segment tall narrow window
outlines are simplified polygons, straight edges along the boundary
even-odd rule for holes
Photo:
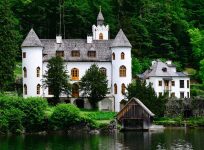
[[[103,34],[101,32],[99,35],[99,40],[103,40]]]
[[[119,70],[120,77],[126,77],[126,67],[125,66],[121,66]]]
[[[112,60],[115,60],[115,53],[113,51],[112,56]]]
[[[39,77],[40,77],[40,67],[37,67],[36,72],[36,76]]]
[[[23,52],[23,58],[26,58],[26,52]]]
[[[124,60],[125,59],[125,55],[123,51],[121,54],[121,60]]]
[[[189,80],[187,80],[187,88],[189,88]]]
[[[23,69],[24,78],[28,77],[27,76],[27,70],[25,66]]]
[[[48,89],[48,95],[53,95],[53,91],[49,86]]]
[[[38,84],[37,87],[37,95],[41,94],[40,93],[40,84]]]
[[[125,94],[125,91],[126,87],[124,83],[121,85],[121,93],[124,94]]]
[[[114,84],[114,94],[117,94],[117,84]]]
[[[184,88],[184,80],[180,80],[180,88]]]
[[[160,81],[162,80],[158,81],[158,85],[161,86],[162,86],[162,81]]]
[[[180,92],[180,98],[184,98],[184,92]]]
[[[79,80],[79,70],[77,68],[73,68],[71,71],[71,74],[72,80]]]
[[[175,81],[171,81],[171,85],[174,86],[175,86]]]
[[[102,67],[103,68],[100,68],[101,73],[106,76],[106,68]]]
[[[24,84],[24,95],[27,95],[27,86],[28,85]]]

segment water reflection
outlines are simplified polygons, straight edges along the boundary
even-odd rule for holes
[[[116,133],[109,135],[83,135],[85,134],[79,135],[50,135],[42,136],[38,135],[16,136],[0,136],[0,150],[67,150],[126,150],[156,150],[154,149],[161,150],[169,149],[176,150],[182,150],[180,149],[190,150],[194,149],[199,150],[204,150],[204,144],[202,143],[204,138],[204,129],[190,129],[186,130],[178,128],[172,129],[166,129],[161,132],[132,132]]]

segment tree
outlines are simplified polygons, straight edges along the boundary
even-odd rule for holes
[[[65,70],[64,66],[64,62],[62,58],[58,56],[56,57],[52,57],[48,62],[46,74],[44,76],[45,79],[43,81],[45,86],[49,88],[53,94],[56,101],[59,101],[59,97],[61,93],[69,94],[71,89],[71,85],[70,87],[68,72]]]
[[[81,84],[80,82],[81,89],[83,93],[83,95],[88,97],[91,104],[93,108],[97,108],[96,107],[97,102],[103,99],[106,95],[108,91],[108,81],[105,75],[100,70],[96,64],[94,64],[86,71],[85,75],[81,78]]]
[[[14,75],[15,63],[15,59],[17,55],[17,50],[19,49],[18,44],[18,43],[20,39],[20,35],[18,31],[16,30],[17,28],[18,22],[15,17],[14,17],[10,7],[10,1],[8,0],[1,0],[0,3],[0,49],[0,92],[1,92],[7,89],[10,84],[14,82]]]
[[[127,94],[127,98],[130,99],[133,97],[135,97],[142,101],[150,110],[158,116],[162,116],[164,115],[166,100],[165,96],[166,95],[157,97],[157,96],[154,90],[151,85],[146,86],[146,82],[138,79],[136,80],[135,80],[130,84],[128,85],[127,89],[128,93]]]
[[[204,84],[204,59],[200,61],[200,69],[199,73],[200,79],[201,79],[203,84]]]

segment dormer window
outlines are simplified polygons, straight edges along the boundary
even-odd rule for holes
[[[163,72],[167,72],[167,68],[165,67],[163,67],[162,70]]]
[[[71,52],[71,56],[74,57],[80,57],[80,51],[76,50],[74,50]]]
[[[90,57],[95,58],[96,56],[96,51],[88,51],[88,55],[87,53],[88,57]]]
[[[56,51],[56,56],[63,57],[64,57],[64,51]]]

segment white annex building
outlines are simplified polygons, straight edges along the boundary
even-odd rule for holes
[[[125,35],[121,28],[120,30],[115,38],[116,39],[109,39],[109,26],[104,24],[104,19],[102,14],[100,10],[97,19],[97,25],[92,25],[92,36],[87,36],[87,39],[64,39],[63,40],[61,36],[57,36],[56,39],[39,39],[32,28],[22,44],[22,53],[23,83],[23,97],[35,96],[39,96],[48,98],[53,96],[51,92],[49,92],[49,88],[42,87],[42,81],[43,75],[47,69],[48,60],[53,57],[57,55],[62,57],[66,63],[66,70],[68,71],[71,78],[72,87],[72,95],[61,95],[62,99],[63,98],[69,97],[71,103],[75,103],[75,99],[81,96],[79,90],[78,83],[82,77],[92,64],[97,64],[101,70],[106,74],[108,81],[108,86],[110,91],[103,103],[99,103],[99,107],[103,107],[102,109],[112,110],[119,111],[120,107],[120,102],[124,97],[125,87],[130,83],[132,79],[131,66],[131,50],[132,46]]]
[[[147,85],[151,84],[157,95],[157,96],[162,95],[166,92],[169,94],[169,97],[186,98],[190,98],[190,79],[187,74],[186,74],[182,72],[178,72],[176,71],[176,67],[173,63],[172,65],[172,61],[166,61],[166,63],[163,62],[159,60],[157,60],[152,62],[152,66],[142,74],[138,76],[142,79],[146,80]]]

